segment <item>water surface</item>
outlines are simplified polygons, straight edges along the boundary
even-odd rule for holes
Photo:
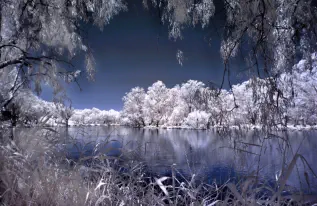
[[[206,183],[211,183],[216,182],[220,184],[230,179],[232,181],[238,181],[253,173],[256,174],[258,170],[260,178],[270,184],[274,184],[279,176],[283,167],[286,168],[296,153],[301,154],[305,159],[309,165],[298,159],[296,166],[287,181],[287,185],[306,192],[317,194],[317,180],[310,169],[312,169],[317,175],[317,131],[292,131],[275,133],[276,137],[272,135],[268,136],[256,130],[246,131],[232,131],[224,133],[211,130],[165,129],[140,129],[117,126],[92,126],[88,127],[72,127],[68,129],[63,128],[59,128],[60,133],[63,140],[70,155],[70,158],[77,159],[84,156],[104,154],[142,162],[150,175],[157,176],[171,175],[171,166],[173,165],[180,174],[189,179],[194,175],[200,180]],[[98,147],[98,151],[94,150],[96,144],[105,143],[105,139],[107,143]]]

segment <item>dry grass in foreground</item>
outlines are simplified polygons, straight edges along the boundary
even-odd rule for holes
[[[311,205],[317,202],[316,196],[296,195],[283,196],[286,181],[295,164],[298,159],[303,159],[302,155],[296,154],[278,182],[279,187],[274,189],[258,182],[253,175],[238,184],[228,183],[221,186],[201,184],[196,184],[194,174],[191,180],[179,181],[176,176],[177,170],[173,168],[171,177],[150,178],[145,175],[142,165],[132,161],[125,163],[119,167],[113,167],[118,159],[110,159],[104,156],[93,157],[92,166],[86,167],[79,161],[75,163],[66,159],[66,155],[56,149],[57,141],[53,136],[57,135],[50,129],[43,132],[34,131],[32,138],[20,136],[13,141],[3,142],[0,147],[0,205],[10,206],[37,205],[149,205],[267,205]]]

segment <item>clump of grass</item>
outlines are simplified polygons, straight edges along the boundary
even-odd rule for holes
[[[4,205],[118,205],[207,205],[273,205],[290,204],[299,205],[314,202],[313,196],[301,196],[295,195],[285,196],[281,195],[285,190],[285,182],[298,159],[305,161],[299,154],[295,155],[294,159],[284,171],[279,179],[277,189],[260,182],[254,173],[238,184],[228,182],[220,187],[215,183],[211,185],[197,183],[194,173],[189,180],[185,178],[179,179],[176,174],[182,174],[172,165],[172,175],[156,178],[147,176],[141,163],[133,161],[120,162],[120,157],[112,158],[99,154],[89,157],[82,157],[76,161],[70,161],[65,153],[56,150],[58,134],[53,129],[41,130],[37,129],[27,135],[16,134],[14,141],[1,142],[0,151],[0,203]],[[90,161],[89,167],[85,166],[85,161]]]
[[[53,164],[47,162],[47,157],[50,151],[48,146],[41,141],[37,145],[33,144],[33,149],[28,148],[25,151],[25,146],[30,146],[25,142],[19,145],[20,141],[12,141],[5,144],[1,144],[0,149],[0,201],[5,205],[82,205],[86,199],[82,196],[87,192],[87,185],[84,184],[80,175],[76,170],[69,170],[63,169],[58,166],[58,161]]]
[[[1,142],[0,151],[0,202],[4,205],[110,205],[163,205],[171,203],[176,198],[171,195],[165,193],[161,190],[162,186],[159,182],[163,179],[155,180],[146,176],[143,169],[142,164],[134,161],[127,162],[118,168],[113,166],[120,159],[111,159],[102,155],[98,155],[91,157],[95,160],[90,162],[90,167],[84,166],[84,162],[88,160],[83,157],[76,162],[66,159],[66,154],[56,150],[57,139],[55,138],[56,134],[52,129],[41,131],[36,130],[30,132],[31,136],[16,134],[14,141]],[[194,198],[195,191],[191,194],[185,183],[176,189],[178,196],[177,201],[183,205],[195,202],[202,203],[204,199]],[[171,186],[167,186],[169,191]],[[181,191],[186,191],[181,195]]]

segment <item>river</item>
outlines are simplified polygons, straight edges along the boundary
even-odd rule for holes
[[[270,135],[266,135],[258,130],[243,131],[239,130],[233,130],[220,132],[215,130],[164,129],[141,129],[118,126],[83,126],[85,127],[56,128],[60,136],[60,149],[66,150],[68,158],[76,161],[84,157],[104,154],[115,157],[121,158],[125,161],[132,160],[137,161],[143,164],[147,174],[154,176],[170,176],[173,167],[178,175],[190,180],[194,174],[195,179],[208,184],[216,183],[221,184],[229,180],[237,182],[250,175],[258,175],[262,181],[273,187],[283,170],[287,168],[295,154],[299,154],[304,158],[299,158],[286,183],[290,187],[308,193],[317,194],[317,180],[314,176],[317,172],[317,131],[296,131],[276,132]]]

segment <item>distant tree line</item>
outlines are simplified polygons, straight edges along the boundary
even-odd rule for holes
[[[312,61],[302,60],[293,66],[292,72],[286,72],[281,74],[276,86],[269,83],[272,77],[264,79],[254,78],[237,85],[233,85],[231,90],[219,90],[208,87],[201,81],[191,80],[168,89],[162,81],[157,81],[146,90],[139,87],[132,88],[123,98],[123,108],[120,112],[113,110],[106,111],[95,108],[79,110],[63,104],[44,101],[38,97],[29,89],[20,89],[14,93],[15,97],[6,107],[9,113],[2,112],[0,119],[10,121],[12,126],[21,125],[34,125],[41,123],[48,125],[67,125],[114,124],[128,125],[136,127],[155,126],[153,127],[171,126],[207,129],[216,126],[224,126],[255,125],[272,127],[276,126],[301,125],[317,125],[317,56],[315,52],[312,56]],[[1,82],[0,97],[5,97],[11,87],[12,79],[17,74],[12,72],[7,77],[8,81]],[[312,66],[311,70],[306,68]]]
[[[138,87],[133,88],[123,97],[124,105],[121,115],[122,123],[139,127],[150,126],[187,126],[193,128],[209,128],[213,126],[250,125],[263,125],[272,127],[277,126],[298,125],[316,125],[317,121],[317,55],[313,53],[312,57],[313,61],[302,60],[293,67],[293,73],[287,72],[282,74],[276,85],[270,84],[271,77],[265,79],[253,78],[245,82],[232,86],[232,90],[228,91],[224,89],[220,91],[207,87],[201,82],[192,80],[168,89],[162,81],[158,81],[148,88],[147,91],[142,88]],[[312,66],[311,71],[306,68]]]

